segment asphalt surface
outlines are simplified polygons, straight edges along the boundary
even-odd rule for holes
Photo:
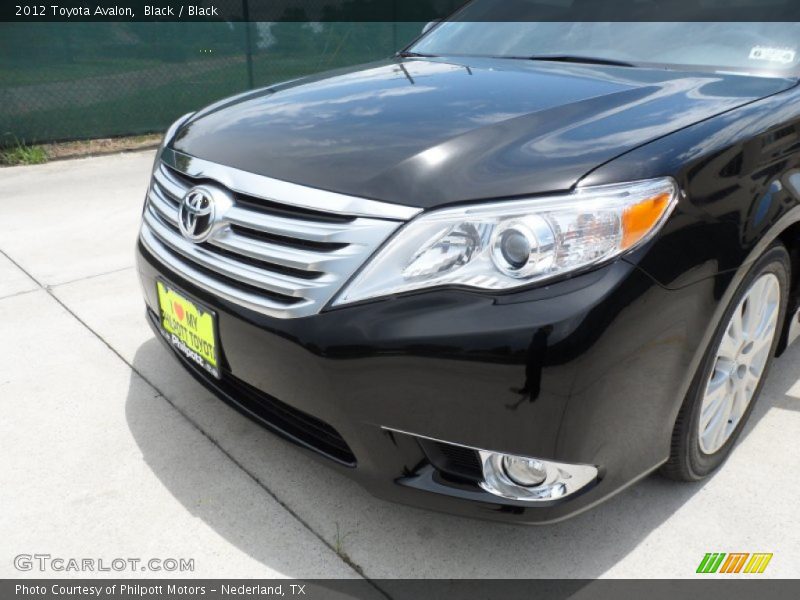
[[[0,449],[0,577],[86,575],[93,573],[17,571],[14,556],[42,552],[55,557],[111,560],[118,557],[194,559],[194,573],[129,571],[109,575],[142,576],[350,578],[691,577],[706,552],[774,552],[774,557],[763,577],[800,577],[800,478],[797,473],[800,432],[800,344],[777,360],[747,431],[725,467],[706,482],[680,485],[652,475],[598,508],[560,524],[538,527],[516,527],[437,514],[376,500],[350,481],[318,464],[216,400],[177,366],[146,325],[132,251],[153,155],[152,151],[0,170]]]

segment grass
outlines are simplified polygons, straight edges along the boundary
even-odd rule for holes
[[[363,577],[365,576],[362,568],[351,559],[345,549],[345,539],[355,532],[350,531],[342,533],[338,522],[335,523],[336,528],[336,532],[333,544],[333,549],[340,559]]]
[[[340,526],[338,522],[336,522],[336,533],[334,543],[334,549],[337,555],[346,561],[350,561],[350,559],[346,552],[344,548],[344,542],[347,537],[353,533],[349,532],[342,534],[340,530]]]
[[[33,165],[47,162],[48,156],[44,148],[40,146],[29,146],[15,137],[14,139],[14,145],[0,151],[0,165],[6,165],[10,166],[19,165]]]
[[[18,141],[16,137],[12,135],[13,145],[5,148],[0,147],[0,167],[20,165],[32,165],[44,163],[53,160],[69,159],[151,149],[156,147],[161,141],[163,133],[142,135],[126,136],[111,138],[98,138],[65,142],[49,143],[41,145],[30,146]]]
[[[149,149],[155,148],[161,141],[163,133],[132,136],[123,136],[111,138],[98,138],[43,144],[44,149],[50,160],[57,160],[101,155]]]

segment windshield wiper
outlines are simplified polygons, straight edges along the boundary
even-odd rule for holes
[[[401,52],[397,52],[395,56],[406,58],[418,57],[427,58],[434,58],[438,55],[420,53],[411,51],[403,51]]]
[[[627,67],[635,67],[636,65],[632,63],[618,60],[596,57],[576,55],[570,55],[562,54],[560,55],[537,55],[524,57],[520,57],[528,60],[537,61],[547,61],[571,63],[584,64],[590,64],[614,66]]]
[[[502,59],[561,62],[568,63],[606,65],[610,66],[631,67],[637,67],[633,63],[612,59],[578,55],[555,54],[551,55],[515,56],[492,56],[489,58]],[[433,58],[441,57],[441,55],[420,53],[412,51],[402,51],[396,53],[396,56],[406,58],[412,57]],[[468,57],[473,55],[453,55],[454,56]],[[477,58],[483,58],[483,55],[474,55]]]

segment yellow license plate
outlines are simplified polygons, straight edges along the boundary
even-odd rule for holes
[[[188,298],[161,281],[156,282],[161,315],[161,326],[164,337],[182,354],[215,377],[219,379],[219,358],[217,341],[216,318],[213,312]]]

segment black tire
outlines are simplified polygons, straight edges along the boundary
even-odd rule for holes
[[[719,467],[730,453],[748,420],[768,376],[785,318],[789,287],[791,264],[788,252],[781,243],[772,246],[755,262],[732,298],[706,351],[678,415],[672,435],[670,457],[661,470],[662,475],[678,481],[697,481],[707,476]],[[780,283],[780,300],[777,329],[761,379],[741,420],[726,442],[713,455],[702,452],[699,441],[699,427],[700,411],[708,379],[715,362],[718,348],[730,320],[740,301],[750,288],[754,281],[766,273],[773,273]]]

